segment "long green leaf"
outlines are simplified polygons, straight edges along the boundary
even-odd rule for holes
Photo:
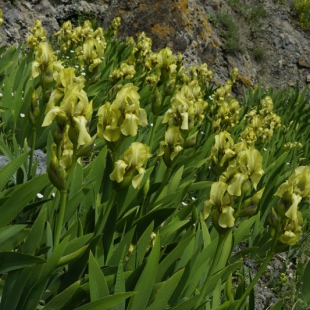
[[[124,269],[123,264],[121,261],[118,267],[115,282],[115,294],[124,292],[126,291],[125,284]],[[123,301],[116,306],[110,309],[113,310],[125,310],[125,301]]]
[[[46,215],[47,211],[45,207],[43,207],[40,212],[39,215],[36,220],[26,241],[23,247],[23,252],[27,254],[34,255],[36,249],[39,244],[42,237],[42,231],[44,230],[44,226],[46,218]]]
[[[29,153],[30,152],[28,152],[19,156],[15,159],[0,170],[0,191],[1,191],[13,175],[18,169],[25,161],[26,160]]]
[[[25,225],[13,225],[9,226],[0,228],[0,248],[2,243],[3,245],[3,242],[19,232],[27,226]]]
[[[0,74],[2,73],[13,64],[16,60],[19,53],[19,48],[18,48],[14,45],[7,49],[7,50],[0,60]]]
[[[11,271],[7,276],[5,282],[4,288],[0,305],[0,309],[3,310],[15,310],[22,294],[25,289],[25,286],[28,281],[28,279],[32,273],[31,272],[34,265],[32,267],[26,268],[19,272],[20,270]]]
[[[7,200],[4,203],[0,208],[0,215],[1,213],[0,222],[0,227],[7,225],[11,221],[24,209],[31,199],[35,198],[37,193],[39,193],[49,182],[48,176],[45,174],[36,177],[20,186],[15,190],[11,193],[11,197]]]
[[[285,301],[281,300],[279,302],[270,308],[268,309],[271,310],[281,310],[284,302]]]
[[[165,281],[163,285],[155,296],[155,298],[151,305],[146,309],[148,310],[152,310],[165,309],[167,306],[169,300],[179,282],[180,279],[184,271],[184,269],[177,271],[171,278],[170,278],[166,281]]]
[[[101,269],[93,255],[91,251],[90,250],[89,259],[89,277],[90,297],[91,301],[94,301],[107,296],[109,295],[109,291],[106,279]]]
[[[176,263],[184,252],[187,247],[194,237],[194,235],[191,235],[180,243],[161,261],[159,265],[158,270],[156,281],[157,282],[164,280],[163,278],[168,269],[171,265]]]
[[[42,310],[62,310],[64,306],[65,306],[75,293],[79,287],[80,283],[80,281],[77,281],[70,286],[59,294],[57,295],[51,300],[46,304]]]
[[[157,234],[154,246],[147,260],[146,264],[142,273],[136,285],[135,290],[138,293],[131,297],[130,302],[129,300],[128,310],[145,309],[149,301],[150,296],[152,292],[153,286],[154,285],[157,273],[159,259],[160,251],[160,239],[159,234]]]
[[[153,231],[154,223],[152,222],[144,232],[141,236],[136,245],[126,265],[127,270],[128,269],[135,269],[135,267],[141,265],[145,256],[147,251],[147,247],[149,244],[152,231]]]
[[[121,293],[108,296],[89,303],[80,307],[76,308],[75,310],[108,310],[112,307],[118,304],[124,300],[134,295],[136,293],[134,292],[128,292],[124,293]]]
[[[46,262],[45,260],[39,257],[37,257],[21,253],[15,252],[1,252],[0,255],[0,273],[8,272],[9,271],[18,269],[23,268],[32,264],[37,264],[35,263],[41,264]]]
[[[133,227],[126,235],[122,237],[120,241],[115,250],[111,256],[108,261],[108,265],[113,266],[118,266],[119,262],[125,258],[122,256],[126,255],[132,242],[133,236],[135,231],[135,227]]]
[[[233,248],[235,248],[244,238],[250,232],[250,228],[252,227],[256,220],[260,220],[259,219],[260,214],[258,213],[257,215],[253,216],[248,219],[241,222],[241,223],[236,230],[233,235]]]
[[[30,290],[28,291],[26,297],[21,300],[20,309],[27,310],[31,310],[35,309],[39,302],[53,273],[57,267],[57,264],[62,256],[67,244],[69,238],[68,237],[62,241],[54,250],[54,251],[50,257],[47,261],[43,266],[42,271],[38,279],[33,279],[33,284]]]

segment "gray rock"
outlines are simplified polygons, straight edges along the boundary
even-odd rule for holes
[[[34,153],[34,164],[37,160],[38,163],[36,173],[36,175],[40,175],[45,173],[46,171],[46,155],[43,151],[39,150],[35,150]],[[10,161],[6,156],[0,156],[0,169],[1,169],[11,162]]]

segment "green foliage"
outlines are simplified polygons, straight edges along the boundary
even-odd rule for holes
[[[11,162],[0,171],[0,310],[29,309],[116,309],[252,309],[255,299],[253,287],[277,252],[295,249],[304,229],[300,218],[307,219],[308,200],[310,193],[307,176],[309,160],[309,94],[298,89],[275,92],[258,87],[254,90],[246,90],[240,104],[231,92],[239,72],[234,68],[225,85],[216,88],[212,81],[212,73],[205,64],[187,69],[182,64],[182,56],[175,57],[168,47],[154,54],[151,40],[142,33],[136,40],[129,38],[124,43],[115,36],[121,20],[115,19],[108,29],[95,28],[87,21],[76,27],[67,21],[55,35],[52,47],[40,22],[36,21],[31,35],[27,39],[28,48],[14,46],[1,52],[0,65],[1,118],[0,151]],[[264,262],[249,281],[240,275],[238,286],[234,287],[235,275],[242,270],[243,258],[247,257]],[[47,173],[37,175],[37,162],[33,154],[37,148],[46,153]],[[307,286],[302,286],[300,298],[308,303]],[[273,308],[281,307],[281,302]]]
[[[241,39],[238,26],[231,14],[221,11],[216,14],[216,15],[214,19],[212,15],[210,21],[216,23],[221,29],[221,35],[225,40],[224,47],[225,51],[230,52],[242,51],[242,46]]]
[[[309,30],[310,28],[310,1],[308,0],[294,0],[293,4],[293,8],[296,12],[298,15],[298,19],[301,27],[305,30]]]

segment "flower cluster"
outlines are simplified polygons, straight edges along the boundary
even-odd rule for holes
[[[238,73],[238,69],[234,68],[231,73],[230,79],[228,79],[225,85],[218,88],[210,98],[212,103],[210,107],[211,113],[215,112],[214,120],[212,124],[213,130],[215,132],[224,130],[228,130],[236,126],[239,122],[239,114],[241,109],[239,103],[236,99],[232,98],[231,93],[232,87],[236,80]]]
[[[302,215],[298,208],[299,205],[303,198],[310,198],[310,166],[301,166],[296,168],[294,172],[286,182],[280,186],[275,195],[281,197],[281,201],[272,211],[269,217],[269,221],[273,229],[273,233],[278,232],[279,234],[279,241],[285,244],[292,245],[297,243],[302,233]]]
[[[187,85],[184,85],[180,90],[176,91],[171,100],[171,106],[165,113],[162,123],[167,123],[169,126],[165,135],[165,141],[160,142],[159,156],[164,155],[164,160],[167,166],[170,166],[177,154],[180,153],[185,146],[191,146],[195,145],[198,131],[190,135],[191,130],[200,125],[204,119],[204,113],[208,103],[202,99],[203,95],[197,80],[194,80]]]
[[[152,156],[149,152],[149,147],[146,145],[139,142],[133,142],[130,146],[120,158],[120,159],[115,162],[113,171],[110,175],[110,179],[117,182],[121,188],[127,187],[131,182],[134,188],[138,188],[143,178],[145,171],[143,167],[149,158]]]
[[[273,113],[273,103],[271,97],[267,96],[261,102],[262,108],[258,110],[257,108],[253,108],[250,112],[245,115],[245,119],[247,120],[247,125],[240,135],[240,139],[245,141],[249,144],[255,144],[255,142],[264,142],[270,140],[274,134],[274,130],[281,126],[281,119],[279,115]]]
[[[58,125],[56,132],[60,133],[58,137],[53,138],[60,143],[65,132],[67,123],[69,125],[68,134],[71,142],[73,143],[74,147],[78,149],[84,145],[92,142],[94,140],[89,135],[87,126],[92,117],[92,101],[89,102],[86,92],[83,90],[84,84],[84,77],[76,77],[74,73],[74,68],[63,68],[57,76],[55,89],[53,90],[45,111],[46,116],[45,117],[42,126],[49,126],[55,118]]]
[[[88,71],[92,72],[102,61],[105,49],[107,44],[104,35],[103,30],[100,26],[95,30],[93,30],[91,22],[88,20],[86,20],[83,25],[75,28],[74,29],[70,21],[65,22],[62,26],[60,30],[54,34],[60,44],[62,50],[65,55],[68,52],[73,52],[78,59],[82,68],[85,64]]]
[[[194,80],[187,85],[184,85],[181,89],[177,91],[171,100],[171,106],[166,112],[163,119],[163,123],[167,123],[171,126],[174,125],[179,126],[183,130],[189,130],[193,129],[197,125],[201,124],[204,119],[204,111],[207,106],[207,102],[202,99],[201,89],[199,85],[197,80]]]
[[[43,43],[46,39],[46,30],[44,29],[40,20],[35,20],[34,24],[31,30],[30,29],[31,34],[27,37],[26,43],[29,48],[33,50],[35,50],[42,41]]]
[[[55,56],[52,48],[48,42],[40,42],[35,51],[35,58],[32,64],[32,78],[35,78],[40,75],[41,76],[42,86],[46,88],[52,83],[55,77],[58,73],[63,67],[60,61],[58,61],[56,56]]]
[[[117,94],[115,99],[111,105],[108,101],[98,109],[98,121],[97,128],[99,137],[108,141],[113,142],[117,141],[122,134],[126,136],[136,136],[138,131],[138,126],[144,127],[148,125],[146,112],[144,109],[140,108],[138,88],[131,83],[127,83],[121,88]]]
[[[117,17],[113,19],[112,23],[111,27],[112,26],[114,36],[115,35],[117,35],[118,30],[121,24],[121,18],[119,17]]]
[[[129,64],[125,62],[120,65],[120,69],[114,69],[110,76],[111,79],[114,80],[118,80],[123,78],[125,79],[129,79],[133,77],[136,73],[136,71],[134,65],[129,65]]]
[[[301,144],[303,143],[298,142],[294,141],[296,142],[288,142],[284,144],[284,149],[288,149],[291,150],[295,148],[297,149],[301,149],[303,145]]]
[[[177,73],[177,61],[172,52],[170,48],[166,47],[166,48],[162,49],[157,53],[153,53],[149,55],[145,62],[145,67],[149,72],[154,72],[158,75],[160,83],[165,85],[167,90],[172,89],[175,84]]]
[[[263,174],[262,163],[262,157],[258,150],[251,147],[248,148],[245,143],[241,143],[235,144],[229,133],[225,131],[218,134],[215,138],[215,144],[212,148],[211,153],[211,168],[219,177],[219,181],[212,184],[211,188],[210,199],[204,202],[204,217],[207,218],[211,213],[212,207],[216,207],[213,213],[213,219],[214,225],[218,225],[219,229],[233,227],[235,220],[234,214],[235,210],[233,207],[234,196],[240,197],[250,191],[252,187],[256,190],[259,182]],[[261,197],[263,190],[261,190],[248,199],[247,203],[243,205],[242,209],[237,209],[237,216],[247,216],[253,214],[256,210],[257,204]]]

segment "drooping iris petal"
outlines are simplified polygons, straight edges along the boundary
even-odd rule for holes
[[[56,106],[57,107],[52,108],[46,115],[43,122],[42,127],[44,127],[48,126],[52,123],[56,116],[56,115],[60,115],[66,117],[65,113],[64,112],[60,107]]]
[[[248,179],[248,176],[241,173],[236,173],[233,178],[228,187],[227,190],[230,195],[241,196],[242,192],[242,186],[244,182]]]
[[[230,206],[226,206],[228,207],[222,207],[222,211],[219,217],[218,224],[223,228],[233,227],[235,222],[235,218],[233,217],[234,209]]]
[[[227,201],[229,204],[229,202],[225,196],[225,195],[228,185],[224,182],[219,181],[221,182],[216,182],[212,183],[210,195],[210,201],[213,205],[218,206],[223,206],[227,205]]]
[[[121,183],[123,180],[126,169],[128,165],[127,164],[127,163],[122,160],[118,160],[114,165],[114,169],[110,175],[110,179],[113,181],[116,181],[117,183]]]
[[[131,114],[127,113],[124,120],[122,125],[121,126],[121,132],[126,136],[130,135],[131,136],[136,136],[138,129],[138,124],[139,120],[137,116],[135,114]]]
[[[106,140],[111,142],[115,142],[120,138],[121,132],[120,127],[116,126],[109,125],[107,126],[106,127],[104,131],[98,129],[98,135],[100,138],[104,138]]]
[[[285,215],[296,223],[298,224],[298,205],[302,199],[302,197],[293,193],[292,196],[292,204],[289,208],[285,214]]]
[[[89,143],[92,139],[86,127],[87,123],[87,121],[84,116],[79,116],[77,117],[73,117],[75,124],[79,131],[78,142],[78,146],[84,145],[85,143]]]
[[[139,186],[142,181],[145,171],[145,169],[141,167],[136,170],[138,170],[138,174],[137,175],[133,177],[132,182],[133,187],[135,188],[139,188]]]

